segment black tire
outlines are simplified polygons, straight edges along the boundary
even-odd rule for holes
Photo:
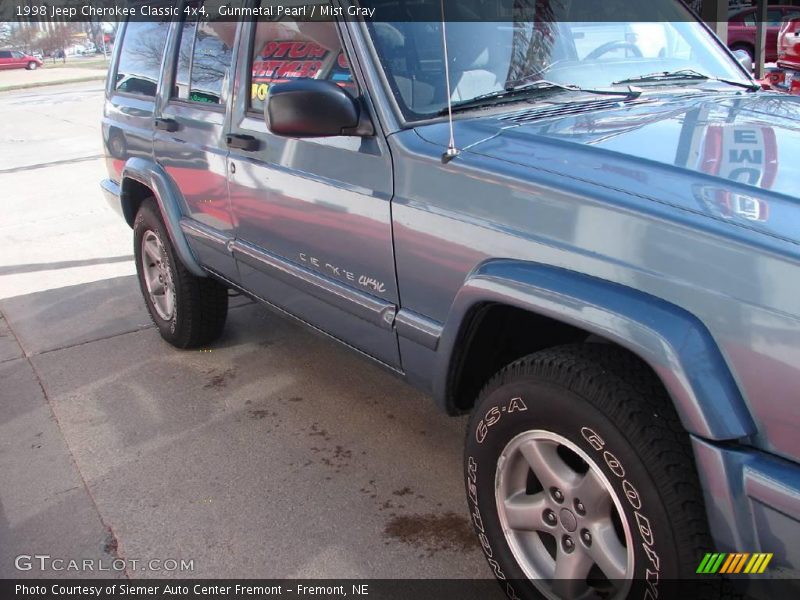
[[[592,535],[584,536],[584,526],[589,529],[592,507],[584,507],[573,487],[560,494],[553,487],[543,488],[525,452],[515,479],[505,475],[513,463],[510,451],[531,441],[557,450],[554,455],[580,473],[583,468],[593,471],[610,498],[598,504],[612,513],[617,538],[627,555],[625,577],[613,581],[628,598],[658,597],[711,598],[718,594],[716,583],[696,580],[695,571],[704,553],[713,550],[706,520],[704,505],[689,440],[661,383],[647,366],[625,350],[608,344],[579,344],[540,351],[503,368],[482,390],[468,426],[464,464],[468,503],[474,527],[491,568],[509,597],[522,599],[546,597],[538,586],[549,588],[551,581],[532,582],[529,578],[537,563],[523,557],[549,552],[555,561],[557,552],[584,552],[589,557]],[[540,503],[532,513],[525,512],[523,533],[513,541],[513,531],[507,538],[501,523],[500,497],[506,525],[512,525],[504,498],[533,500],[536,493],[559,510],[554,498],[560,495],[568,514],[543,511],[535,527],[552,526],[552,540],[547,542],[548,535],[526,531],[529,515],[539,515]],[[516,481],[523,496],[506,496],[505,488],[502,481]],[[556,583],[556,597],[570,597],[574,588]],[[570,443],[576,451],[547,438],[554,435]],[[530,535],[538,536],[542,543],[531,541]],[[589,578],[597,578],[598,571],[592,570]],[[531,577],[546,576],[546,569]],[[516,559],[512,543],[523,562]],[[623,521],[629,526],[626,538]],[[527,471],[527,480],[518,477]],[[579,453],[594,463],[592,467]],[[583,510],[581,518],[575,506]],[[497,464],[502,454],[503,466]]]
[[[32,61],[28,63],[26,67],[27,70],[36,70],[38,66],[38,65],[36,62]]]
[[[228,306],[227,287],[209,277],[199,277],[190,273],[178,259],[168,235],[155,199],[151,198],[143,201],[134,223],[134,251],[139,282],[150,316],[165,340],[174,346],[183,349],[201,346],[211,343],[221,335],[226,321]],[[161,316],[145,280],[145,269],[156,266],[143,250],[143,239],[153,240],[153,234],[161,246],[161,266],[166,278],[171,277],[173,293],[172,311]],[[145,267],[145,257],[150,265]]]

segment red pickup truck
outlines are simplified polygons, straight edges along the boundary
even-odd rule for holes
[[[755,55],[757,17],[756,8],[748,8],[731,14],[728,23],[728,47],[732,50],[746,50],[752,59]],[[783,23],[787,20],[800,16],[800,6],[772,6],[768,7],[767,20],[766,62],[774,62],[777,57],[777,39]]]

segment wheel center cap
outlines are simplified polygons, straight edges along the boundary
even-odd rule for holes
[[[577,528],[577,520],[574,514],[567,508],[563,508],[560,512],[560,519],[563,526],[568,532],[574,532]]]

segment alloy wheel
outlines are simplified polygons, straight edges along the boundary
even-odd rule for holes
[[[549,431],[531,430],[519,434],[508,443],[498,459],[495,481],[495,494],[499,518],[507,542],[522,571],[547,598],[576,598],[590,597],[624,598],[629,588],[634,568],[634,556],[631,532],[620,502],[606,477],[595,462],[583,451],[564,437]]]

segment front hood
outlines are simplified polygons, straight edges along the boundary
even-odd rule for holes
[[[709,216],[793,242],[800,242],[800,98],[776,93],[721,93],[695,90],[676,94],[646,94],[631,100],[595,96],[578,98],[560,96],[550,103],[518,104],[458,118],[455,123],[455,141],[461,150],[587,181]],[[446,122],[419,127],[416,133],[435,144],[447,145],[449,134]]]

